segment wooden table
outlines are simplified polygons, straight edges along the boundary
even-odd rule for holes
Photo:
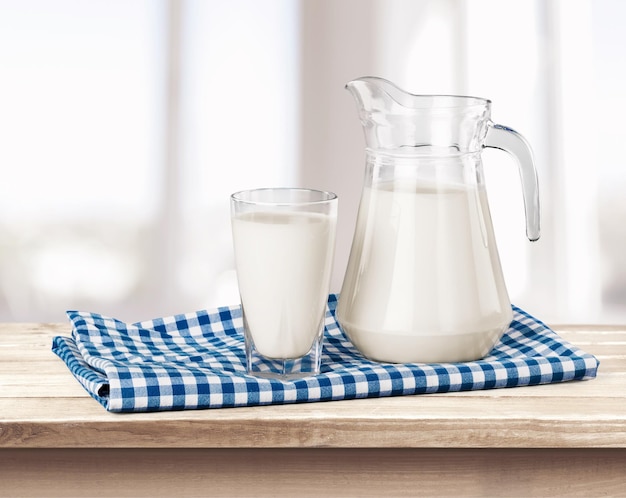
[[[0,496],[483,496],[626,496],[626,327],[600,326],[554,326],[556,332],[601,360],[598,378],[588,381],[495,390],[277,406],[137,414],[110,414],[91,399],[51,350],[52,336],[70,334],[67,324],[1,324],[0,329]]]

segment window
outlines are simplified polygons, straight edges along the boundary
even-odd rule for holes
[[[621,52],[626,34],[619,24],[626,11],[620,0],[509,0],[315,0],[159,0],[155,1],[1,0],[0,9],[0,320],[62,321],[65,308],[88,309],[131,321],[237,302],[230,235],[228,195],[236,190],[260,186],[302,185],[336,191],[340,198],[338,243],[332,291],[340,289],[355,222],[363,172],[363,140],[354,105],[342,86],[353,78],[369,74],[383,76],[416,93],[459,93],[491,98],[493,121],[513,127],[528,138],[535,151],[542,198],[542,240],[533,244],[525,240],[521,191],[514,162],[500,150],[483,152],[489,197],[504,271],[512,301],[548,322],[624,322],[626,318],[626,241],[625,160],[618,150],[623,135],[620,117],[626,114],[626,61]]]
[[[291,182],[296,147],[297,4],[289,1],[153,1],[5,0],[0,5],[0,126],[3,179],[0,188],[0,320],[63,320],[64,309],[90,309],[132,320],[233,302],[237,298],[231,253],[228,195],[236,189]]]

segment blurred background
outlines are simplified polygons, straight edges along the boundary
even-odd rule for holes
[[[491,98],[493,120],[522,132],[534,148],[541,189],[543,237],[534,244],[525,239],[521,189],[515,163],[505,152],[487,149],[483,155],[488,193],[510,300],[548,323],[626,323],[626,158],[618,147],[625,141],[626,90],[626,1],[607,0],[0,0],[0,321],[64,321],[67,308],[93,311],[133,321],[238,302],[230,233],[229,194],[237,190],[265,186],[305,186],[335,191],[341,198],[333,290],[339,292],[353,234],[364,169],[364,142],[353,99],[343,88],[347,81],[363,75],[383,76],[414,93],[449,93]]]

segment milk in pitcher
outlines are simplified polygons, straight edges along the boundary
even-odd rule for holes
[[[350,264],[359,264],[359,268],[348,268],[341,296],[350,298],[339,302],[338,317],[344,330],[358,349],[371,359],[392,362],[411,362],[418,358],[423,362],[464,361],[485,356],[512,320],[512,312],[504,282],[500,277],[498,252],[491,249],[495,244],[485,189],[481,186],[428,184],[415,180],[398,180],[366,187],[363,193],[352,250],[361,253],[361,258],[350,258]]]

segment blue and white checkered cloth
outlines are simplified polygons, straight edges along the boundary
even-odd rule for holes
[[[246,373],[241,309],[237,305],[130,324],[92,313],[69,311],[68,315],[73,327],[72,337],[55,336],[52,348],[90,395],[111,412],[133,412],[246,406],[335,400],[522,386],[595,378],[599,363],[595,357],[566,342],[545,325],[515,306],[514,319],[508,331],[486,358],[474,362],[430,364],[386,364],[367,360],[354,347],[341,330],[335,318],[337,295],[330,295],[326,317],[322,372],[318,375],[291,381],[257,378]]]

